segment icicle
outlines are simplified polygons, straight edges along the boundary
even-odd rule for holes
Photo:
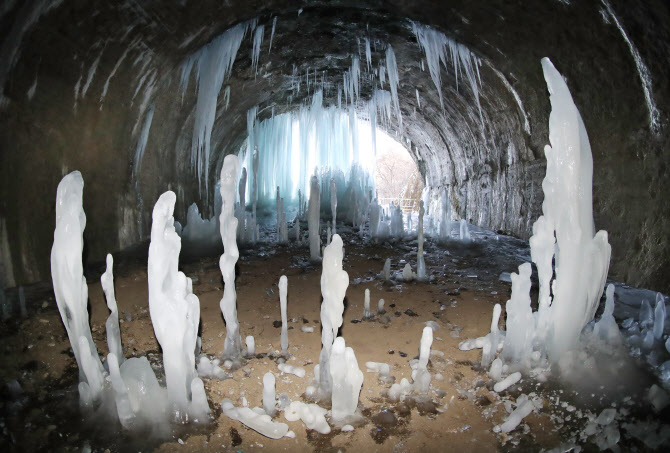
[[[311,186],[308,213],[308,224],[310,248],[310,259],[313,261],[320,261],[320,235],[319,231],[320,199],[318,178],[314,175],[311,179]]]
[[[399,78],[395,54],[391,46],[389,45],[386,50],[386,63],[389,79],[389,84],[395,113],[399,128],[402,134],[403,127],[402,126],[402,117],[399,104],[398,93]]]
[[[255,30],[253,39],[252,54],[252,70],[254,74],[257,74],[258,64],[260,53],[260,48],[263,40],[264,34],[264,25],[259,25]]]
[[[271,50],[273,41],[273,37],[274,37],[277,20],[277,16],[276,15],[273,19],[273,22],[271,32],[270,40],[269,44],[268,55],[270,55]]]

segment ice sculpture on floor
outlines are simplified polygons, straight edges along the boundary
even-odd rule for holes
[[[283,276],[281,276],[278,284],[280,296],[280,303],[281,319],[282,323],[280,340],[282,352],[282,355],[286,356],[288,354],[287,311],[287,287],[288,285],[287,278],[284,274]]]
[[[343,420],[347,417],[354,415],[357,409],[359,395],[364,378],[362,372],[359,368],[353,349],[345,346],[345,341],[343,337],[337,337],[334,342],[329,360],[330,376],[332,380],[332,416],[334,420]]]
[[[308,211],[308,229],[310,249],[310,259],[313,261],[320,261],[320,229],[319,225],[320,221],[320,205],[319,184],[317,176],[312,176],[311,181],[311,186]]]
[[[101,285],[106,299],[110,314],[106,322],[106,327],[108,347],[111,354],[115,356],[118,364],[122,364],[124,360],[122,349],[117,303],[115,297],[113,274],[113,257],[109,253],[106,258],[106,270],[101,277]]]
[[[427,368],[428,361],[430,356],[430,351],[433,340],[433,329],[428,326],[424,327],[420,343],[420,350],[419,359],[415,367],[412,372],[412,378],[414,382],[414,391],[417,393],[426,393],[430,387],[431,376]]]
[[[528,262],[519,267],[519,274],[512,274],[512,295],[507,305],[507,329],[501,356],[508,364],[508,368],[527,371],[532,367],[545,365],[547,359],[554,364],[562,361],[561,371],[569,371],[570,353],[576,349],[583,329],[593,318],[605,284],[611,251],[605,230],[595,233],[592,206],[592,181],[593,165],[590,147],[585,127],[564,80],[548,58],[543,58],[542,65],[549,91],[552,109],[549,120],[551,146],[544,147],[547,160],[546,175],[542,185],[545,197],[542,206],[543,215],[535,222],[530,240],[531,258],[537,265],[539,281],[538,311],[533,313],[530,304],[531,266]],[[614,331],[609,327],[612,305],[611,301],[597,327],[597,336],[612,337]],[[495,345],[484,337],[462,342],[459,349],[488,346],[487,354],[495,355]],[[495,359],[491,369],[498,377],[502,368],[502,361]]]
[[[168,397],[178,420],[186,420],[190,417],[197,416],[209,410],[205,397],[203,402],[198,391],[202,383],[198,377],[195,368],[195,354],[200,312],[199,300],[192,292],[192,281],[178,270],[178,263],[181,241],[174,229],[173,211],[176,198],[174,192],[168,191],[160,196],[154,207],[152,218],[151,240],[148,257],[149,309],[156,337],[162,348],[167,387]]]
[[[284,423],[273,422],[270,416],[266,414],[264,410],[260,408],[251,409],[247,407],[235,407],[230,399],[224,398],[221,404],[222,413],[231,419],[239,421],[248,427],[271,439],[278,439],[285,436],[289,433],[288,425]]]
[[[195,202],[187,209],[187,219],[186,224],[183,228],[181,235],[182,239],[186,242],[199,245],[210,245],[218,242],[217,231],[217,224],[215,216],[209,219],[203,219]]]
[[[332,384],[330,366],[331,351],[338,331],[343,321],[344,299],[349,282],[348,273],[342,269],[342,264],[344,253],[342,238],[337,234],[333,236],[331,244],[324,249],[323,266],[321,281],[321,290],[323,298],[320,315],[322,327],[322,349],[320,354],[318,374],[315,368],[315,376],[318,380],[318,398],[328,398],[332,393]]]
[[[538,260],[551,263],[550,254],[554,254],[553,237],[556,236],[556,276],[551,285],[554,296],[550,307],[540,306],[540,310],[549,310],[550,323],[547,340],[547,351],[553,362],[576,345],[582,328],[592,320],[603,291],[609,265],[611,251],[606,232],[602,230],[595,233],[592,205],[592,182],[593,164],[590,146],[585,127],[564,80],[548,58],[543,58],[542,65],[550,94],[552,110],[549,121],[551,147],[546,145],[547,171],[543,186],[545,197],[542,207],[544,219],[536,231],[545,242],[541,245],[534,241],[548,256],[539,256]]]
[[[417,280],[422,281],[426,279],[426,270],[423,246],[424,248],[424,233],[423,229],[425,209],[423,200],[420,200],[419,205],[419,212],[417,232],[418,238],[417,261]]]
[[[88,289],[83,273],[82,259],[83,243],[83,233],[86,223],[86,217],[82,207],[84,182],[80,171],[74,171],[63,178],[57,187],[56,208],[56,227],[54,233],[54,241],[51,253],[51,269],[54,292],[58,308],[69,338],[79,370],[80,392],[83,404],[90,405],[101,396],[103,382],[103,368],[91,335],[87,308],[88,298]]]
[[[220,231],[224,247],[224,252],[219,261],[219,265],[224,281],[224,290],[220,305],[226,325],[226,336],[224,344],[224,358],[233,362],[234,366],[239,366],[241,358],[242,347],[237,316],[237,311],[235,281],[235,266],[239,257],[239,252],[236,240],[237,220],[234,216],[235,189],[239,165],[238,157],[232,154],[225,156],[220,177],[221,185],[220,189],[222,200],[222,208],[220,216]]]

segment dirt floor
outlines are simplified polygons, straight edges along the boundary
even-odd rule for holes
[[[275,373],[277,394],[286,393],[293,400],[299,400],[312,379],[321,346],[319,321],[321,268],[307,263],[308,248],[295,246],[259,246],[241,251],[236,285],[241,337],[254,336],[257,354],[225,380],[203,379],[214,419],[206,426],[175,426],[172,439],[156,439],[124,433],[118,424],[83,419],[78,409],[77,369],[61,319],[48,284],[26,288],[29,318],[14,318],[1,325],[0,377],[4,384],[17,379],[22,391],[13,391],[3,384],[2,394],[0,451],[81,451],[89,445],[93,451],[367,451],[392,452],[433,451],[484,452],[489,451],[536,451],[557,447],[565,438],[565,426],[553,423],[547,387],[526,379],[501,394],[493,393],[491,380],[477,367],[482,351],[460,351],[457,344],[464,339],[485,335],[489,331],[494,303],[506,303],[511,285],[499,279],[499,273],[514,271],[528,250],[520,240],[511,247],[496,243],[497,238],[485,236],[469,248],[455,242],[445,245],[427,244],[430,283],[383,282],[378,276],[387,257],[392,259],[392,271],[400,271],[408,259],[415,268],[416,240],[394,244],[365,244],[353,234],[344,234],[345,267],[350,279],[341,331],[347,345],[352,347],[365,378],[358,403],[364,421],[349,433],[335,428],[328,436],[306,430],[302,422],[287,422],[297,437],[271,440],[220,413],[220,402],[227,397],[240,407],[244,396],[250,407],[262,406],[262,376],[269,371]],[[147,356],[163,384],[161,355],[149,317],[145,247],[116,260],[115,282],[125,357]],[[225,327],[219,306],[223,291],[217,256],[185,259],[181,269],[193,280],[193,288],[200,301],[202,353],[213,359],[224,353]],[[424,322],[433,320],[441,327],[435,331],[429,368],[433,377],[429,403],[392,403],[384,396],[390,385],[379,382],[376,373],[366,372],[365,361],[389,363],[396,381],[410,377],[409,361],[417,356]],[[99,265],[87,269],[92,333],[100,354],[107,355],[105,320],[109,314],[98,278],[103,268]],[[306,368],[305,378],[280,373],[275,360],[280,354],[280,310],[277,284],[281,275],[288,276],[289,363]],[[546,408],[528,416],[517,430],[507,435],[493,433],[493,427],[503,422],[508,413],[505,407],[520,394],[533,392],[545,400]],[[368,321],[362,319],[365,288],[370,290],[373,313],[380,298],[385,300],[386,313]],[[302,332],[302,326],[314,326],[314,333]],[[274,420],[286,422],[281,413]]]

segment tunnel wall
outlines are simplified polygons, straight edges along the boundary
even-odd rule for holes
[[[0,17],[3,58],[11,63],[5,72],[0,115],[1,182],[0,227],[3,285],[10,286],[49,279],[49,252],[53,238],[55,188],[64,174],[78,168],[85,178],[84,207],[88,217],[85,256],[88,262],[102,260],[105,254],[147,240],[153,203],[168,188],[177,192],[176,219],[184,220],[187,205],[201,200],[189,161],[195,100],[193,88],[182,99],[179,88],[180,65],[186,57],[233,24],[256,17],[266,28],[260,63],[263,76],[255,76],[250,69],[250,38],[244,38],[230,79],[231,101],[226,112],[220,104],[212,137],[213,153],[209,177],[213,181],[225,153],[237,152],[246,135],[246,110],[259,104],[259,119],[294,108],[308,95],[288,97],[292,65],[319,69],[336,84],[358,47],[357,39],[367,34],[394,47],[398,60],[403,131],[392,125],[390,133],[401,132],[434,194],[447,187],[455,214],[475,224],[527,238],[540,211],[544,170],[543,146],[548,143],[549,101],[539,62],[548,55],[566,79],[590,136],[594,161],[594,212],[596,228],[608,230],[613,250],[610,276],[628,283],[668,291],[670,266],[668,193],[670,186],[667,122],[670,41],[668,5],[660,1],[649,1],[632,10],[621,1],[534,1],[522,6],[502,1],[465,2],[393,1],[304,3],[302,15],[290,2],[173,2],[146,3],[140,11],[131,3],[64,2],[17,2]],[[469,47],[481,60],[483,123],[466,85],[457,86],[453,74],[443,70],[444,113],[428,72],[420,69],[422,54],[406,18],[429,24]],[[633,43],[653,80],[651,96],[658,110],[658,125],[650,127],[649,114],[633,53],[606,7],[611,6],[629,41]],[[140,171],[132,166],[143,123],[151,106],[155,111]],[[267,48],[273,15],[278,18],[271,54]],[[325,93],[325,103],[336,102],[334,89]],[[373,83],[362,86],[363,96],[369,95]],[[419,90],[422,106],[418,107],[414,90]],[[381,56],[381,49],[374,50],[373,62]]]

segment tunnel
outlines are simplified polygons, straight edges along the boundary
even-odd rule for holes
[[[221,209],[217,195],[226,156],[237,155],[249,176],[247,202],[251,200],[253,148],[260,149],[259,203],[275,207],[275,185],[300,216],[297,188],[305,201],[314,162],[306,158],[307,143],[272,141],[297,120],[332,140],[320,150],[321,166],[341,165],[345,175],[360,151],[355,142],[361,134],[386,134],[408,152],[420,176],[427,215],[437,218],[446,201],[453,220],[462,220],[489,238],[506,237],[525,248],[543,208],[551,104],[541,60],[548,56],[563,77],[588,132],[593,162],[593,221],[597,230],[606,230],[611,250],[608,278],[628,288],[644,288],[649,293],[670,291],[668,105],[670,97],[670,10],[665,1],[647,0],[632,6],[620,0],[448,1],[417,0],[309,1],[168,0],[156,1],[7,0],[0,8],[0,121],[1,127],[0,284],[10,299],[22,287],[49,292],[54,264],[49,258],[54,239],[57,188],[63,177],[78,169],[84,181],[83,209],[86,214],[83,256],[88,281],[98,280],[108,253],[144,263],[152,234],[152,212],[164,191],[175,192],[174,220],[188,226],[189,208],[195,202],[203,219],[218,219]],[[448,247],[432,258],[435,266],[457,263],[463,258]],[[469,271],[451,277],[439,274],[453,285],[440,294],[458,294]],[[247,252],[274,256],[268,247],[241,246],[240,271]],[[357,440],[345,448],[375,448],[375,444]],[[279,231],[280,213],[262,228]],[[88,427],[94,450],[105,446]],[[215,254],[215,270],[221,242],[216,222]],[[349,153],[346,157],[334,130],[341,131]],[[502,289],[490,287],[488,291],[508,300]],[[487,307],[482,323],[487,331],[491,307]],[[519,263],[514,264],[494,272],[515,272]],[[360,255],[385,255],[378,251],[361,249]],[[112,450],[123,450],[125,443],[109,443]],[[5,342],[17,332],[5,327]],[[310,448],[325,449],[324,444],[313,440]],[[339,191],[340,207],[348,202]]]

